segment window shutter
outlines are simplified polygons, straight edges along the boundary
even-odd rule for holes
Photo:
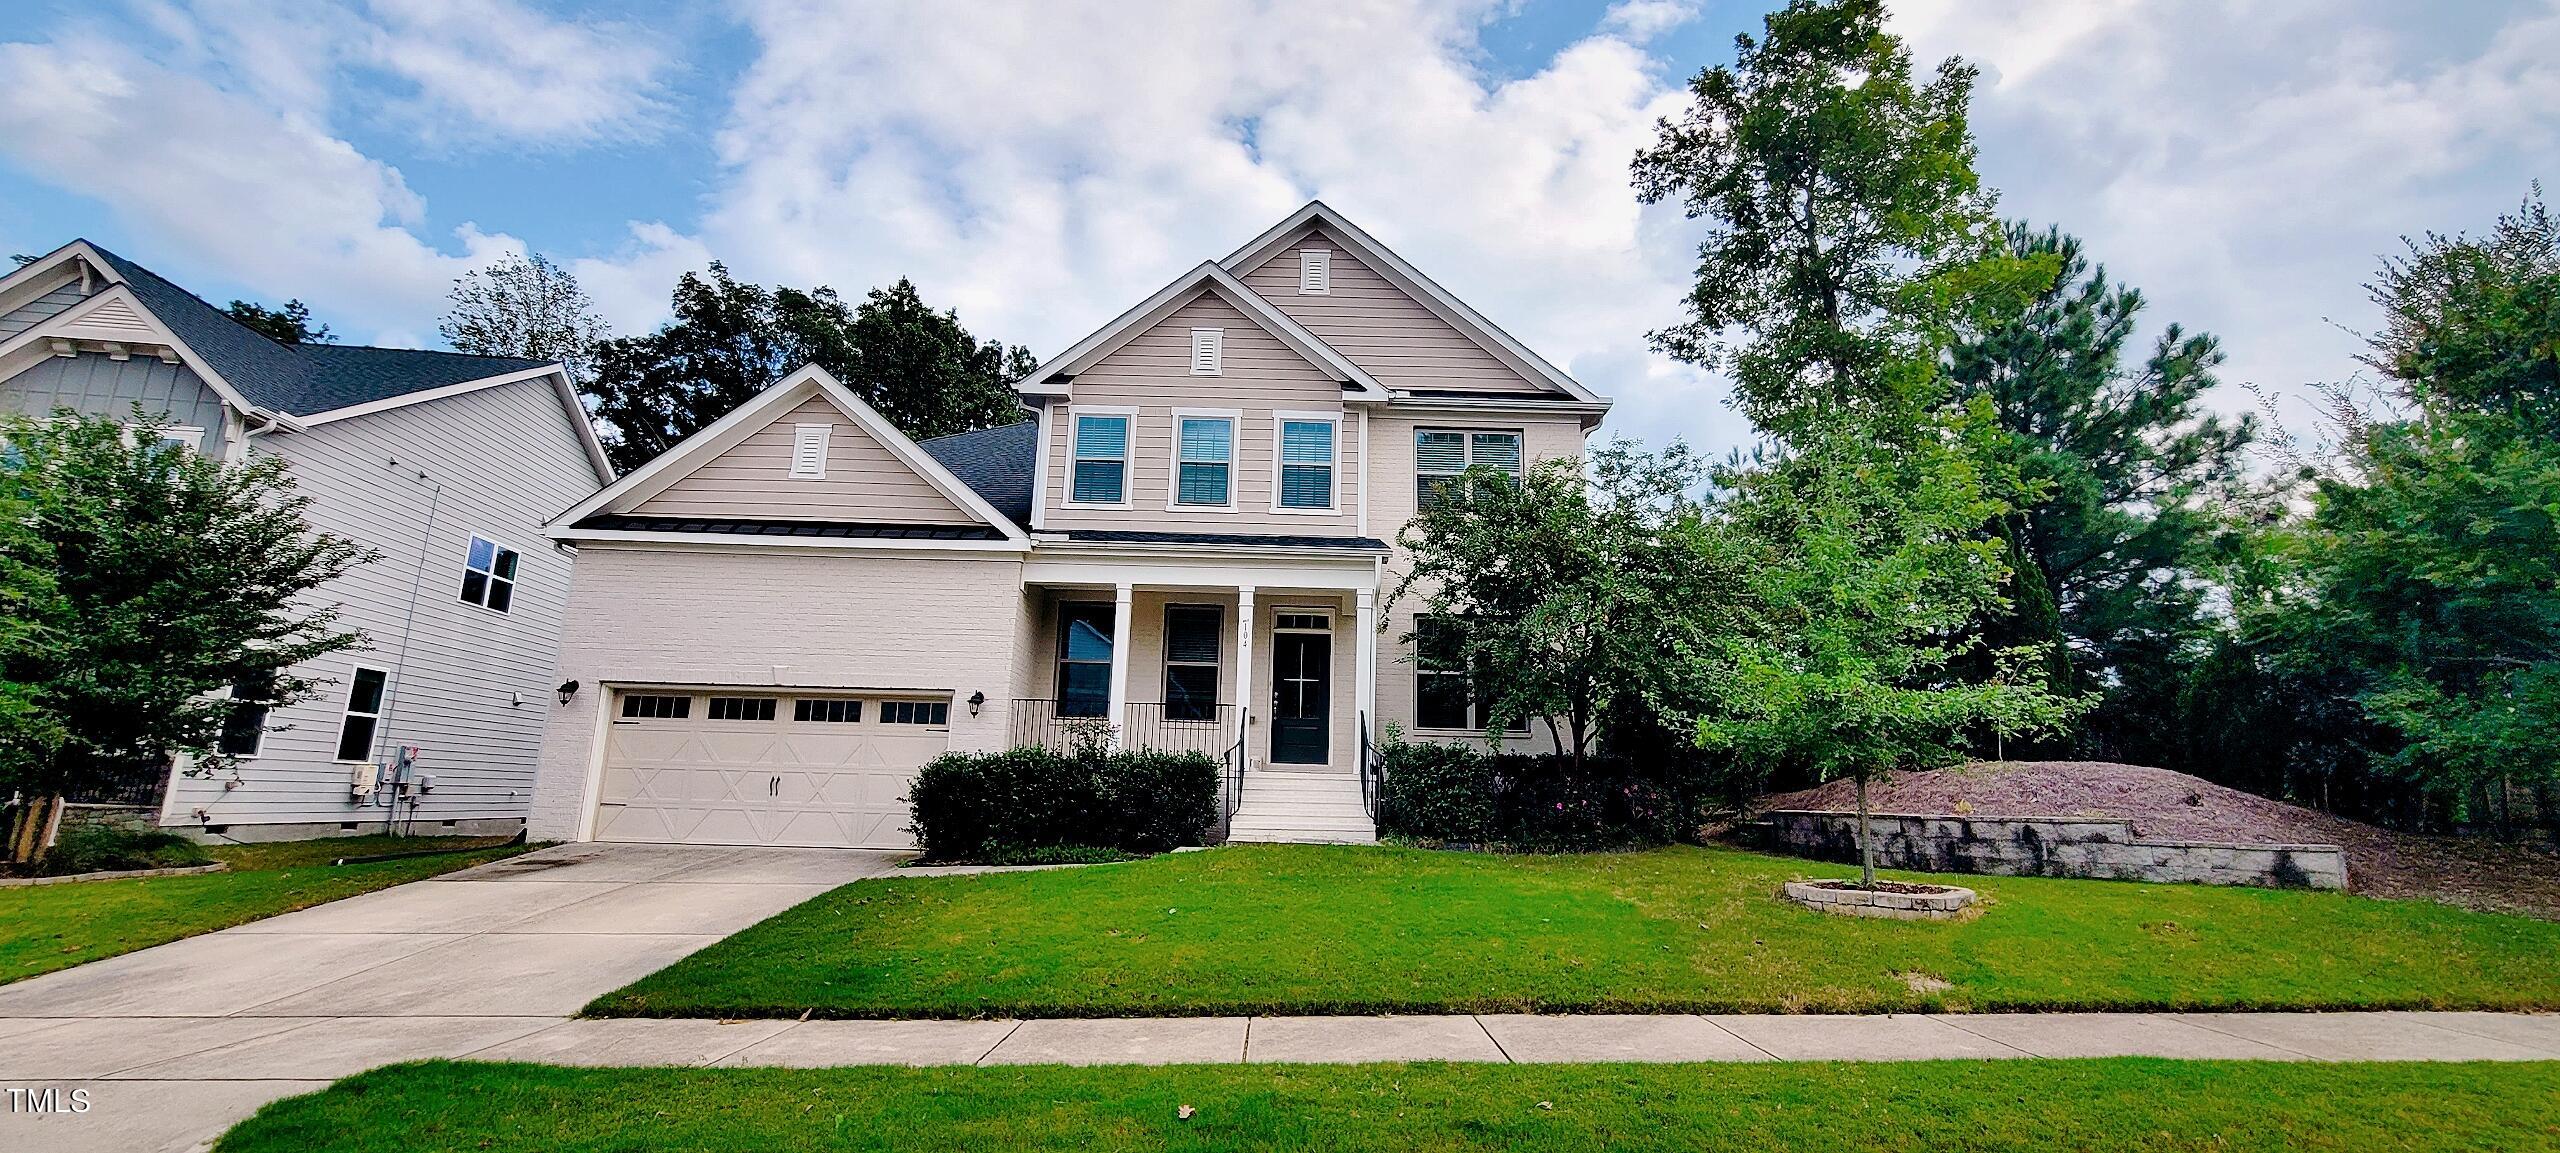
[[[831,424],[801,424],[796,427],[793,453],[790,470],[790,477],[804,479],[821,479],[825,478]]]
[[[1325,249],[1303,249],[1299,251],[1300,267],[1300,278],[1299,293],[1303,295],[1328,294],[1330,289],[1329,268],[1330,251]]]
[[[1219,375],[1222,371],[1223,328],[1196,328],[1191,330],[1192,346],[1191,372],[1195,375]]]

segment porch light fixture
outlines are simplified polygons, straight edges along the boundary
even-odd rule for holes
[[[973,692],[972,696],[968,699],[968,703],[971,715],[975,716],[979,714],[986,700],[983,690]]]
[[[563,682],[556,690],[557,698],[561,705],[567,705],[580,688],[580,682],[574,679]]]

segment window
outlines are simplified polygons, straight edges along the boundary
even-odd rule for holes
[[[1483,730],[1487,721],[1489,697],[1483,692],[1481,670],[1471,672],[1466,662],[1463,623],[1445,616],[1425,616],[1416,618],[1416,726],[1421,729]],[[1526,732],[1527,725],[1524,717],[1506,726],[1509,732]]]
[[[684,719],[689,718],[691,699],[688,695],[626,695],[623,700],[622,717],[636,719]]]
[[[231,694],[234,702],[225,718],[218,745],[221,754],[234,757],[255,757],[261,749],[269,712],[268,701],[274,696],[275,682],[272,674],[255,674],[236,681]]]
[[[1191,330],[1191,361],[1190,372],[1194,375],[1220,375],[1222,371],[1223,328],[1195,328]]]
[[[1482,467],[1518,477],[1522,466],[1522,436],[1518,431],[1480,432],[1417,430],[1415,444],[1417,509],[1426,510],[1438,506],[1471,467]]]
[[[938,726],[947,725],[948,702],[882,701],[881,706],[881,723]]]
[[[1300,277],[1298,292],[1303,295],[1330,294],[1329,267],[1330,251],[1325,249],[1303,249],[1299,251]]]
[[[795,700],[794,720],[798,722],[857,723],[862,720],[862,701],[846,699],[803,699]]]
[[[709,698],[707,717],[715,721],[772,721],[776,713],[777,699],[769,697],[715,697]]]
[[[501,613],[509,611],[518,567],[518,553],[475,535],[470,538],[460,596],[462,602],[484,607]]]
[[[1278,481],[1277,509],[1330,510],[1334,505],[1335,422],[1331,419],[1282,418],[1279,422]]]
[[[1126,501],[1126,479],[1130,417],[1123,415],[1078,415],[1075,419],[1074,455],[1070,504],[1123,505]]]
[[[1321,613],[1297,612],[1282,611],[1276,615],[1275,628],[1279,630],[1314,631],[1330,631],[1330,617]]]
[[[1103,717],[1109,710],[1110,672],[1114,643],[1114,606],[1106,604],[1085,603],[1060,606],[1059,649],[1057,681],[1057,715],[1064,717]]]
[[[358,666],[354,671],[336,751],[338,761],[365,761],[371,756],[381,712],[387,675],[386,671]]]
[[[1234,418],[1221,416],[1190,416],[1177,413],[1177,471],[1174,505],[1224,508],[1232,506],[1231,471]]]
[[[826,474],[831,424],[796,424],[789,476],[795,479],[824,479]]]
[[[1208,721],[1216,718],[1223,630],[1223,610],[1221,606],[1171,605],[1166,607],[1164,695],[1165,719],[1176,721]]]

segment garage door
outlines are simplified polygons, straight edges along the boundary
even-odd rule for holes
[[[628,690],[615,694],[594,833],[596,840],[702,844],[898,848],[913,847],[904,795],[921,767],[947,747],[948,698],[844,694],[776,694],[737,690]]]

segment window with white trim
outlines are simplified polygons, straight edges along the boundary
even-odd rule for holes
[[[1170,605],[1166,607],[1163,702],[1167,721],[1207,721],[1216,719],[1224,629],[1221,605]]]
[[[627,719],[688,719],[692,697],[688,695],[653,694],[628,694],[623,699],[621,716]]]
[[[832,425],[823,423],[796,424],[789,476],[794,479],[825,479],[826,474]]]
[[[474,534],[470,539],[466,555],[466,571],[463,577],[459,597],[464,602],[504,613],[510,610],[519,561],[518,553]]]
[[[1449,495],[1469,468],[1479,467],[1494,470],[1516,478],[1522,470],[1522,434],[1517,431],[1420,430],[1415,433],[1416,487],[1417,510],[1436,508]]]
[[[709,699],[707,714],[710,720],[760,722],[773,720],[776,714],[777,699],[772,697],[728,697],[714,696]]]
[[[901,724],[931,726],[945,726],[948,721],[948,702],[882,701],[879,720],[885,724]]]
[[[1329,419],[1282,418],[1278,422],[1278,478],[1277,506],[1282,509],[1331,510],[1334,506],[1337,421]]]
[[[1329,249],[1302,249],[1298,251],[1300,268],[1299,295],[1329,294],[1330,286]]]
[[[1232,504],[1233,417],[1177,416],[1175,504],[1186,506],[1226,507]]]
[[[1220,375],[1222,371],[1223,329],[1211,327],[1191,329],[1191,362],[1190,371],[1192,375]]]
[[[255,757],[261,749],[276,685],[274,673],[247,675],[236,681],[231,692],[232,703],[225,716],[218,747],[222,755],[241,758]]]
[[[1131,417],[1125,415],[1078,414],[1074,419],[1073,458],[1069,504],[1120,505],[1125,503]]]
[[[1416,728],[1482,731],[1489,723],[1490,695],[1485,689],[1485,669],[1471,666],[1467,658],[1463,620],[1447,616],[1419,616],[1415,620]],[[1527,732],[1525,717],[1506,725],[1507,732]]]
[[[372,753],[384,698],[387,674],[384,670],[359,666],[354,669],[346,703],[342,712],[342,723],[336,750],[336,760],[343,762],[358,762],[368,760]]]
[[[834,699],[800,698],[795,701],[794,722],[835,723],[859,723],[862,719],[862,702],[857,699]]]

